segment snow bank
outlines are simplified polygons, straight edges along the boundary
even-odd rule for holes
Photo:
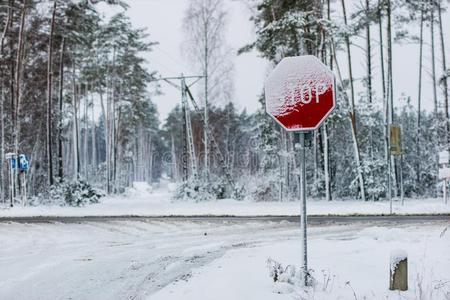
[[[52,206],[26,207],[17,206],[11,209],[5,206],[2,210],[0,204],[0,217],[58,216],[190,216],[281,216],[296,216],[300,214],[300,202],[263,202],[241,201],[229,199],[199,202],[183,201],[176,201],[172,199],[172,194],[165,189],[152,189],[144,183],[136,183],[132,189],[127,190],[126,194],[121,196],[111,196],[103,198],[101,203],[80,208]],[[373,202],[366,202],[354,200],[339,201],[309,200],[307,209],[309,215],[389,215],[389,202],[385,201]],[[393,210],[395,214],[450,214],[450,204],[446,205],[441,199],[406,199],[403,207],[399,201],[394,201]]]
[[[259,299],[264,300],[319,299],[323,300],[350,299],[376,299],[395,300],[399,299],[446,300],[450,292],[450,253],[447,248],[450,243],[450,235],[440,235],[445,224],[437,226],[402,227],[398,229],[399,234],[395,240],[390,238],[393,232],[389,228],[378,227],[360,231],[350,226],[318,228],[311,228],[309,247],[309,266],[316,283],[312,287],[305,289],[297,285],[286,282],[274,283],[268,273],[265,261],[271,257],[285,266],[291,264],[300,265],[300,241],[296,239],[263,244],[256,247],[232,250],[228,252],[221,258],[208,265],[194,270],[190,279],[186,282],[173,283],[155,294],[148,297],[147,300],[173,300],[177,299],[190,300],[236,300]],[[408,292],[389,291],[389,271],[385,268],[393,248],[408,249],[410,285]],[[405,252],[393,252],[395,258],[404,257]],[[378,233],[379,239],[372,238],[374,231]]]

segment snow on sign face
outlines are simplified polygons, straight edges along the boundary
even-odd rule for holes
[[[309,55],[304,56],[286,57],[280,62],[270,74],[265,83],[266,112],[271,116],[288,131],[304,131],[317,129],[335,107],[335,79],[333,73],[319,60],[315,56]]]

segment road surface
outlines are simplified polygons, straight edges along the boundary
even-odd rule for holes
[[[87,216],[83,217],[73,216],[65,216],[61,217],[55,216],[21,217],[0,217],[0,223],[7,223],[11,222],[18,223],[72,223],[95,222],[126,221],[197,221],[220,222],[228,221],[233,222],[264,221],[269,221],[278,222],[282,221],[293,222],[299,222],[299,216],[227,216],[161,216],[157,217],[133,216],[128,216]],[[329,224],[337,223],[340,224],[349,224],[357,222],[379,222],[388,224],[401,223],[435,222],[436,221],[450,221],[450,214],[419,214],[397,215],[316,215],[308,216],[308,222],[310,225]]]

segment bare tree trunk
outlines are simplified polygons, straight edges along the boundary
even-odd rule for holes
[[[1,70],[1,75],[0,79],[1,83],[0,90],[1,88],[0,109],[1,142],[0,163],[0,177],[1,197],[2,203],[5,203],[4,172],[5,145],[5,139],[4,116],[4,104],[5,100],[4,95],[3,75],[3,67]],[[1,36],[0,45],[0,62],[2,66],[4,63],[4,43],[6,35],[9,30],[11,24],[12,18],[12,10],[8,5],[8,9],[7,18],[5,24],[4,29]]]
[[[88,166],[89,162],[88,145],[88,119],[89,121],[88,114],[88,101],[89,85],[86,83],[84,91],[84,110],[83,108],[84,121],[83,152],[83,158],[84,176],[87,181],[88,179]]]
[[[148,182],[151,183],[153,182],[153,147],[152,138],[150,134],[149,133],[148,148],[148,152],[147,150],[148,155],[148,159],[147,160],[149,163]]]
[[[435,120],[437,121],[438,110],[437,89],[436,76],[435,55],[435,48],[434,27],[434,0],[430,0],[431,4],[430,21],[430,29],[431,57],[432,71],[433,93],[433,98],[434,108]]]
[[[205,128],[204,129],[204,146],[205,154],[204,165],[205,179],[208,180],[209,174],[209,150],[208,137],[209,119],[208,112],[209,108],[208,97],[208,71],[209,63],[208,33],[209,32],[208,27],[208,21],[205,21],[204,24],[205,28],[204,30],[205,40],[204,59],[204,63],[205,69],[204,67],[205,85],[204,87],[205,91],[205,99],[204,118],[205,116],[204,124]]]
[[[382,5],[380,1],[381,0],[378,0],[378,20],[379,32],[380,60],[381,75],[382,89],[383,99],[386,99],[386,93],[385,78],[384,57],[383,35],[383,31],[382,12]]]
[[[111,114],[112,82],[112,78],[110,78],[109,81],[109,86],[106,95],[106,118],[105,122],[106,132],[106,189],[108,194],[112,193],[111,192],[111,127],[112,129],[111,120]],[[110,73],[110,77],[112,77],[111,75]]]
[[[109,114],[109,127],[108,138],[109,144],[108,149],[109,147],[108,159],[109,163],[108,180],[108,194],[111,190],[110,184],[112,179],[114,188],[113,187],[113,192],[115,192],[114,171],[115,165],[114,167],[114,162],[115,152],[114,154],[115,144],[114,138],[115,136],[115,95],[116,91],[115,90],[115,66],[116,52],[116,48],[114,47],[113,53],[112,68],[110,82],[110,91],[109,95],[110,95],[108,104],[109,110],[108,108]]]
[[[112,162],[111,161],[112,169],[112,177],[113,189],[113,193],[116,193],[117,184],[116,181],[117,158],[116,154],[117,146],[117,141],[116,139],[117,135],[117,131],[116,108],[116,92],[115,83],[113,83],[112,105],[112,121],[111,119],[112,125],[111,132]],[[115,77],[114,75],[114,79],[115,81]]]
[[[59,180],[63,181],[63,139],[62,135],[63,119],[63,101],[64,79],[64,58],[65,46],[66,42],[65,41],[65,37],[62,38],[60,53],[60,57],[59,66],[60,70],[59,79],[59,114],[58,137],[58,174]]]
[[[372,59],[371,44],[370,23],[370,4],[369,0],[365,0],[366,6],[366,51],[367,73],[367,94],[369,102],[370,103],[372,103]]]
[[[105,151],[106,175],[107,187],[106,189],[109,194],[109,147],[109,136],[108,138],[109,130],[109,111],[108,90],[107,93],[107,97],[106,110],[104,104],[103,97],[103,93],[101,85],[99,83],[98,87],[102,112],[104,123],[104,135],[105,147]]]
[[[345,40],[347,51],[348,66],[349,72],[349,78],[351,95],[350,106],[350,116],[352,128],[352,136],[355,155],[355,159],[361,196],[361,198],[364,202],[366,200],[364,180],[364,176],[362,171],[360,159],[360,152],[357,135],[357,122],[356,118],[355,105],[355,97],[353,81],[352,66],[351,55],[350,40],[347,34]],[[344,0],[341,0],[343,12],[344,22],[346,26],[347,24],[346,8]],[[337,61],[335,61],[335,62],[337,66]],[[336,53],[333,54],[336,56]]]
[[[359,148],[357,143],[356,134],[356,129],[354,125],[354,120],[351,113],[349,113],[349,118],[351,122],[351,128],[353,144],[354,154],[355,158],[355,162],[358,167],[357,168],[357,172],[360,185],[361,188],[361,186],[362,171],[360,167],[360,158],[359,160],[360,155]],[[342,75],[340,71],[339,65],[337,60],[335,47],[333,42],[332,40],[333,52],[333,56],[335,63],[336,69],[337,75],[338,73],[338,78],[342,86],[343,86],[343,82]],[[351,102],[346,92],[344,92],[345,96],[345,98],[347,101],[349,106],[351,107]],[[363,189],[365,185],[362,185]],[[362,199],[365,201],[365,198]]]
[[[8,13],[7,12],[7,17],[3,30],[0,41],[0,58],[3,62],[4,43],[6,36],[7,32],[9,31],[10,25],[12,21],[12,15],[11,2],[7,9]]]
[[[95,117],[94,102],[94,98],[92,94],[91,97],[91,120],[92,124],[91,128],[92,132],[91,131],[92,151],[92,175],[96,177],[95,171],[96,173],[97,165],[97,156],[96,137],[96,126]]]
[[[437,85],[436,75],[435,54],[435,49],[434,26],[434,20],[435,16],[434,15],[435,5],[434,0],[430,0],[431,5],[430,10],[430,32],[431,54],[431,59],[432,71],[431,75],[432,77],[433,91],[434,113],[434,119],[436,127],[436,131],[434,135],[435,138],[434,143],[439,145],[439,129],[440,125],[438,111]],[[436,168],[438,165],[438,155],[435,155]]]
[[[389,113],[390,123],[391,125],[394,121],[394,111],[393,100],[394,96],[393,87],[393,70],[392,63],[393,59],[392,54],[392,36],[391,13],[391,0],[387,0],[387,41],[388,63],[388,79],[387,77],[388,85],[388,93],[387,93],[389,101],[389,106],[390,108]]]
[[[79,178],[80,169],[79,148],[79,141],[78,118],[78,88],[76,83],[76,79],[75,64],[73,64],[73,74],[72,78],[73,82],[73,96],[72,100],[73,110],[73,144],[74,166],[74,180],[78,180]]]
[[[417,122],[416,145],[416,162],[417,160],[416,167],[416,184],[418,188],[420,185],[420,171],[421,173],[420,166],[421,165],[420,158],[420,147],[421,125],[421,104],[422,82],[422,77],[423,55],[423,35],[424,13],[423,9],[422,7],[420,24],[419,51],[419,70],[418,89],[417,108],[418,106],[417,117]]]
[[[69,139],[66,144],[65,142],[63,145],[63,165],[66,166],[65,169],[65,173],[67,174],[72,173],[73,175],[74,171],[73,164],[74,159],[73,150],[74,149],[73,144],[73,139]],[[68,132],[73,132],[73,129],[74,125],[72,121],[68,126]]]
[[[18,50],[17,52],[15,77],[15,104],[13,107],[13,117],[14,139],[14,147],[17,163],[20,149],[20,120],[18,116],[20,110],[20,106],[22,98],[22,90],[21,86],[23,61],[24,43],[25,21],[27,10],[27,1],[25,0],[22,7],[21,19],[19,33]],[[16,176],[14,176],[14,185],[17,189],[20,178],[19,177],[20,175],[17,168],[18,164],[16,163]],[[10,205],[13,206],[14,204],[13,198]]]
[[[4,91],[3,80],[1,80],[0,87],[1,91],[0,92],[0,110],[1,142],[1,149],[0,156],[1,154],[0,168],[0,172],[1,200],[3,204],[5,204],[5,200],[4,177],[4,169],[5,147],[5,141],[4,134],[5,136],[4,123]],[[1,73],[2,77],[3,77],[3,72]]]
[[[332,49],[333,47],[330,42],[329,49],[329,66],[332,71],[333,69],[333,53]],[[330,0],[327,0],[327,20],[331,21],[331,5]]]
[[[324,150],[324,159],[325,191],[326,201],[332,201],[331,190],[330,162],[329,157],[330,157],[329,150],[329,145],[328,126],[326,121],[323,126]],[[322,27],[322,36],[324,47],[322,60],[325,62],[327,61],[326,46],[326,32]],[[331,70],[333,70],[333,60],[332,49],[331,44],[329,49],[330,55],[330,59],[328,64]],[[330,0],[327,0],[327,18],[330,22],[331,18],[331,13]]]
[[[47,81],[47,161],[47,169],[48,183],[51,187],[53,184],[53,165],[52,142],[52,120],[51,116],[52,112],[52,85],[53,73],[52,69],[53,47],[53,39],[55,23],[56,9],[57,2],[54,0],[53,10],[50,28],[50,32],[48,50],[48,58]]]
[[[385,76],[386,75],[385,70],[384,46],[383,43],[383,24],[382,19],[383,15],[382,14],[384,3],[378,0],[378,11],[377,9],[378,17],[379,34],[380,56],[381,79],[382,85],[382,89],[384,112],[384,137],[385,159],[388,166],[390,163],[389,134],[389,101],[387,93],[386,81]],[[390,199],[391,195],[390,180],[390,171],[388,171],[388,185],[389,185],[387,194],[387,198]]]
[[[440,40],[442,59],[443,76],[442,79],[444,99],[444,110],[446,134],[447,140],[446,138],[447,147],[450,147],[450,127],[449,106],[448,83],[446,73],[447,72],[446,59],[444,39],[444,34],[442,20],[442,13],[441,4],[438,0],[437,4],[439,21]]]
[[[390,200],[392,196],[391,194],[392,188],[391,183],[391,179],[394,178],[394,186],[397,186],[396,181],[396,170],[394,157],[390,154],[390,126],[394,121],[393,89],[392,48],[392,35],[391,12],[391,0],[386,1],[387,21],[387,26],[386,30],[387,38],[387,51],[388,59],[387,82],[387,98],[386,103],[387,117],[386,132],[388,141],[387,145],[388,145],[387,153],[388,161],[388,197]],[[392,168],[394,171],[394,175],[392,178]]]
[[[367,98],[369,103],[372,104],[373,100],[372,93],[372,59],[371,40],[371,36],[370,27],[371,23],[370,12],[370,0],[365,0],[366,9],[365,14],[366,14],[365,18],[366,26],[366,56],[367,78]],[[370,159],[373,163],[374,157],[373,151],[374,146],[373,135],[373,128],[370,124],[369,131],[369,151]],[[373,172],[374,171],[370,170],[370,176],[373,177]],[[372,200],[374,199],[374,195],[372,195]]]
[[[121,125],[121,109],[119,106],[117,114],[117,121],[114,120],[114,124],[113,127],[114,131],[113,142],[114,140],[113,147],[113,175],[114,191],[116,194],[117,190],[117,177],[118,173],[120,179],[121,164],[121,160],[119,156],[120,152],[120,148],[119,137]],[[116,110],[116,104],[114,100],[114,113]]]
[[[345,38],[346,50],[348,66],[349,78],[351,96],[350,99],[351,100],[350,107],[353,112],[351,113],[353,114],[352,119],[355,119],[355,124],[356,122],[356,116],[354,115],[355,101],[354,84],[352,70],[351,50],[350,45],[350,39],[348,35],[346,35]],[[347,18],[346,11],[345,0],[341,0],[343,12],[344,23],[347,27]]]
[[[111,192],[111,185],[110,181],[111,177],[111,85],[107,91],[106,108],[105,131],[106,129],[106,173],[107,189],[107,193],[110,194]]]
[[[14,125],[15,103],[15,66],[16,68],[15,63],[14,51],[10,51],[9,59],[10,77],[9,84],[10,82],[10,93],[9,91],[10,97],[10,101],[11,111],[10,109],[11,116],[11,120],[13,124],[13,128],[11,130],[12,138],[12,142],[14,142],[14,132],[15,130]],[[14,43],[13,38],[9,39],[9,48],[12,49],[14,48]],[[14,10],[10,9],[11,19],[11,25],[12,27],[12,22],[14,15]],[[8,3],[10,3],[10,7],[14,7],[14,0],[12,0]]]

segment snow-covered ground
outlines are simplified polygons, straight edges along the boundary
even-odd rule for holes
[[[281,222],[173,221],[140,221],[87,222],[80,224],[34,224],[0,223],[0,299],[28,300],[43,299],[100,299],[199,300],[300,299],[301,289],[295,288],[291,294],[277,294],[273,292],[290,290],[285,286],[274,286],[266,266],[266,260],[270,257],[285,264],[298,264],[300,258],[299,229],[295,223]],[[448,223],[436,222],[425,225],[401,225],[397,228],[379,227],[369,224],[333,226],[316,226],[310,228],[309,251],[310,266],[317,281],[316,287],[308,292],[316,299],[448,299],[450,275],[450,230],[445,232]],[[405,249],[409,255],[410,291],[402,294],[388,291],[389,255],[392,249]],[[423,293],[434,293],[428,297],[419,297],[419,283]],[[353,297],[353,289],[358,297]]]
[[[24,300],[45,299],[94,299],[98,300],[133,299],[143,299],[165,286],[175,281],[184,280],[191,276],[192,269],[209,263],[221,256],[229,249],[248,247],[259,243],[274,242],[291,238],[298,234],[291,223],[259,223],[251,222],[236,224],[225,222],[183,222],[170,220],[165,222],[155,221],[132,221],[90,222],[79,224],[34,224],[0,223],[0,299]]]
[[[172,199],[172,195],[166,188],[153,191],[141,184],[135,189],[129,190],[126,195],[102,198],[101,203],[80,208],[52,206],[26,207],[17,206],[11,209],[6,206],[0,206],[0,217],[41,216],[151,216],[223,215],[244,216],[271,215],[299,215],[300,207],[298,202],[266,202],[238,201],[230,199],[204,202],[178,201]],[[335,201],[328,202],[324,200],[308,200],[308,215],[378,214],[389,214],[390,209],[388,201],[366,202],[357,200]],[[395,214],[450,214],[450,203],[446,205],[442,199],[405,199],[405,204],[402,206],[399,200],[394,201],[393,210]]]
[[[351,227],[320,229],[313,229],[309,245],[309,257],[311,272],[315,282],[312,287],[305,289],[298,284],[291,284],[284,282],[274,283],[265,262],[269,257],[286,265],[299,265],[300,257],[300,243],[298,239],[285,240],[280,242],[252,246],[228,251],[224,256],[208,265],[194,270],[189,278],[171,284],[148,298],[148,300],[167,300],[172,299],[195,300],[238,300],[257,299],[261,300],[316,299],[348,300],[369,299],[387,299],[450,300],[450,235],[445,226],[418,226],[397,229],[378,227],[371,227],[360,230]],[[404,292],[389,291],[390,252],[400,248],[408,253],[409,290]]]

